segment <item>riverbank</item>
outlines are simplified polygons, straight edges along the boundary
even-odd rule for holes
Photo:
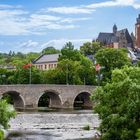
[[[99,125],[100,122],[97,114],[93,114],[92,111],[85,111],[82,113],[83,112],[77,113],[79,112],[71,113],[61,113],[63,112],[57,113],[53,112],[45,113],[39,113],[41,112],[35,113],[22,113],[17,115],[15,119],[12,119],[10,123],[11,127],[9,130],[10,133],[16,135],[16,139],[14,135],[13,139],[14,138],[13,140],[18,140],[20,137],[20,140],[25,140],[29,138],[37,140],[72,140],[76,139],[83,140],[81,139],[87,140],[85,139],[90,139],[94,138],[97,133],[98,133],[96,129]],[[85,125],[86,126],[89,126],[90,130],[84,130]],[[12,135],[11,138],[10,140],[12,140]]]

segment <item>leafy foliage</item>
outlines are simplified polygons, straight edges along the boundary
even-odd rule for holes
[[[64,47],[62,48],[61,53],[59,60],[60,61],[64,59],[72,60],[74,61],[78,61],[82,58],[80,58],[81,56],[79,51],[75,49],[74,50],[74,46],[71,42],[67,42],[69,43],[66,43]]]
[[[42,53],[45,54],[55,54],[60,53],[60,51],[51,46],[49,47],[48,47],[42,50]]]
[[[11,80],[14,81],[11,83],[16,84],[29,84],[30,74],[30,68],[26,68],[21,67],[17,68],[17,69],[14,74],[12,78],[11,76]],[[41,83],[41,79],[40,72],[39,70],[32,66],[31,69],[31,78],[32,76],[31,81],[32,84],[37,84]]]
[[[0,131],[0,140],[3,140],[4,138],[4,133],[1,129]]]
[[[15,117],[16,113],[13,107],[10,105],[4,100],[0,100],[0,125],[1,125],[5,128],[9,128],[9,124],[8,124],[10,119],[14,117]]]
[[[95,68],[93,67],[93,63],[86,57],[79,52],[79,51],[74,49],[74,47],[71,42],[68,42],[64,47],[61,51],[61,55],[59,59],[58,65],[56,69],[50,70],[43,73],[43,74],[45,78],[43,82],[45,83],[54,84],[88,84],[90,85],[95,83]]]
[[[126,50],[119,48],[121,49],[108,48],[104,48],[106,49],[102,49],[97,52],[95,56],[95,57],[97,61],[97,63],[99,63],[103,69],[101,69],[101,73],[103,74],[103,79],[105,82],[111,79],[111,74],[112,70],[114,70],[116,68],[120,68],[124,66],[125,65],[130,65],[130,61],[128,57],[127,52]]]
[[[95,103],[96,104],[94,109],[96,113],[98,113],[101,120],[102,120],[101,124],[99,128],[102,134],[102,140],[126,140],[130,139],[132,140],[136,139],[136,133],[140,127],[140,122],[139,124],[140,116],[140,68],[136,67],[125,67],[122,69],[115,69],[112,74],[112,77],[111,82],[106,84],[105,86],[97,88],[97,89],[92,96],[92,99]]]
[[[80,48],[80,52],[86,56],[89,55],[93,55],[101,49],[104,47],[98,42],[92,41],[94,42],[87,42],[83,44]]]

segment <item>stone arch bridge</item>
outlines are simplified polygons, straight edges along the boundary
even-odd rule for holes
[[[82,98],[83,102],[84,102],[84,106],[88,107],[92,106],[92,102],[90,100],[90,96],[95,88],[96,88],[95,86],[79,85],[55,85],[39,84],[41,85],[36,84],[32,84],[30,85],[0,85],[0,98],[1,98],[6,94],[10,94],[8,95],[12,96],[14,102],[14,106],[18,108],[19,107],[27,108],[28,107],[33,108],[37,108],[38,106],[39,99],[45,94],[46,94],[49,96],[50,100],[49,107],[60,108],[73,108],[74,106],[75,100],[78,98]]]

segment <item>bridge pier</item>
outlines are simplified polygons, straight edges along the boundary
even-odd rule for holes
[[[69,99],[65,99],[62,104],[62,108],[67,109],[73,109],[73,104]]]

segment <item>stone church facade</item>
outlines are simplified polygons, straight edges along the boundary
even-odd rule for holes
[[[113,48],[133,48],[134,46],[132,35],[130,35],[127,29],[117,30],[117,26],[115,24],[113,27],[113,32],[111,33],[102,33],[104,32],[99,33],[97,40],[98,41],[100,42],[105,46]]]
[[[117,26],[115,24],[113,27],[113,32],[111,33],[106,33],[100,32],[98,36],[97,41],[101,42],[104,46],[115,48],[132,48],[139,49],[140,51],[140,13],[136,19],[135,30],[135,36],[133,33],[129,34],[128,29],[117,30]]]

